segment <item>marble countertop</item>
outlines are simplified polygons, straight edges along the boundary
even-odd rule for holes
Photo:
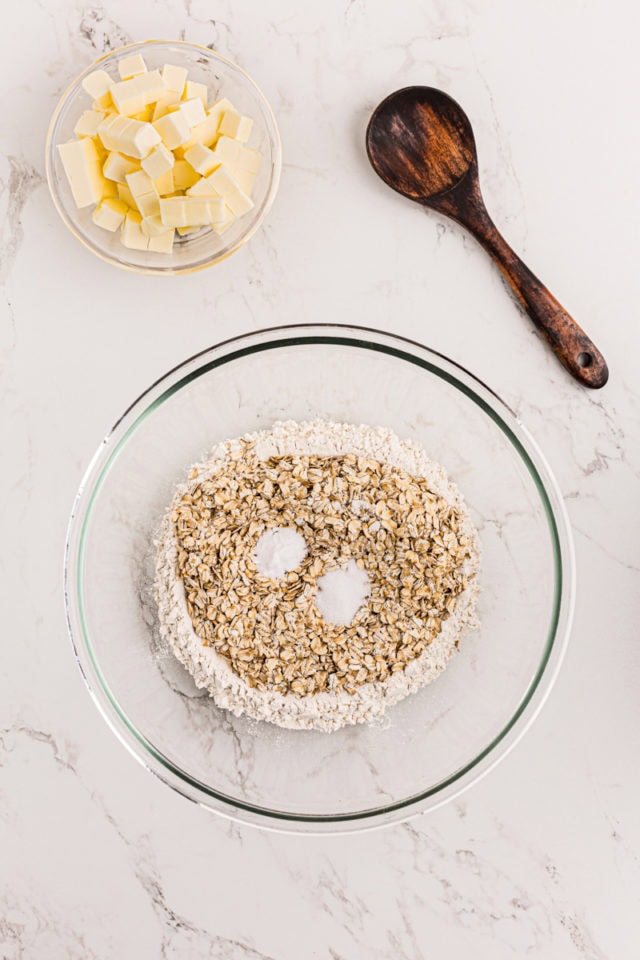
[[[224,960],[397,960],[536,957],[546,960],[631,960],[636,957],[640,865],[639,774],[640,568],[638,509],[640,406],[634,367],[640,354],[637,159],[638,60],[631,2],[527,2],[332,0],[303,4],[289,0],[140,0],[136,3],[25,0],[10,7],[1,39],[4,74],[0,134],[2,473],[4,623],[0,680],[0,958],[218,958]],[[170,366],[214,342],[249,330],[301,321],[364,323],[421,340],[473,370],[516,409],[544,449],[565,496],[576,541],[578,589],[573,637],[556,686],[532,730],[494,772],[452,804],[404,825],[362,835],[302,839],[237,827],[190,804],[147,774],[118,744],[88,697],[67,641],[61,590],[61,560],[67,518],[76,488],[98,441],[129,402]],[[245,248],[211,271],[167,281],[121,273],[94,258],[65,230],[50,201],[42,170],[47,119],[67,82],[91,60],[116,45],[151,36],[177,37],[212,45],[247,69],[268,95],[280,124],[285,155],[281,189],[266,225]],[[570,379],[508,297],[495,267],[460,229],[386,191],[369,169],[363,147],[365,124],[374,105],[393,89],[416,82],[441,86],[463,104],[475,127],[486,203],[505,235],[600,346],[612,369],[610,383],[600,392],[586,392]]]

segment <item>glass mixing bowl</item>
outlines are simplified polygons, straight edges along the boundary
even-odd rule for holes
[[[261,225],[275,197],[281,173],[281,145],[277,125],[269,104],[256,84],[241,68],[209,48],[187,42],[152,40],[125,46],[109,52],[86,68],[72,83],[62,96],[51,118],[45,151],[46,173],[51,196],[61,218],[72,233],[93,253],[112,264],[137,273],[168,275],[192,272],[223,260],[246,242]],[[142,54],[150,71],[169,63],[186,68],[190,79],[208,86],[208,102],[226,96],[241,113],[253,119],[252,131],[247,145],[261,152],[262,162],[252,191],[253,209],[237,220],[220,236],[208,229],[183,237],[176,236],[172,253],[166,254],[128,249],[122,245],[119,231],[112,233],[94,224],[91,218],[94,207],[77,209],[58,152],[58,145],[74,138],[74,128],[83,111],[91,108],[91,100],[82,87],[82,80],[96,69],[105,70],[118,80],[117,62],[134,54]]]
[[[317,325],[266,330],[224,342],[189,359],[151,386],[121,417],[95,454],[75,501],[66,544],[65,587],[68,621],[77,660],[96,704],[122,742],[152,772],[183,795],[218,813],[252,824],[312,833],[359,829],[390,823],[439,806],[479,779],[514,745],[538,712],[551,687],[566,645],[573,606],[574,570],[571,535],[559,490],[541,453],[514,413],[488,388],[454,362],[418,344],[390,335],[357,327]],[[201,458],[215,441],[268,427],[276,420],[316,418],[389,427],[402,437],[419,442],[448,472],[465,497],[482,543],[480,629],[468,635],[445,671],[431,684],[387,711],[383,724],[354,726],[331,733],[286,730],[220,711],[160,641],[152,592],[154,541],[161,517],[190,464]]]

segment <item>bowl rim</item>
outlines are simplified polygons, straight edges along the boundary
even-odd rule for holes
[[[130,404],[106,435],[91,460],[78,489],[69,519],[64,553],[63,588],[68,633],[78,666],[98,710],[121,742],[144,767],[183,796],[231,820],[286,833],[320,834],[357,832],[407,820],[416,815],[437,809],[477,783],[512,750],[539,714],[553,686],[567,648],[575,604],[575,557],[571,528],[562,495],[547,460],[515,411],[491,388],[455,360],[412,339],[363,326],[340,324],[296,324],[271,327],[229,338],[196,353],[158,378]],[[541,659],[522,699],[504,727],[471,761],[426,791],[376,808],[339,814],[311,815],[272,810],[214,791],[173,764],[130,722],[106,683],[93,652],[83,608],[84,545],[92,508],[112,463],[139,423],[163,401],[202,374],[225,363],[259,351],[313,343],[343,345],[376,350],[413,363],[443,378],[480,406],[508,438],[526,466],[542,502],[551,537],[555,570],[554,603],[546,644]]]
[[[184,40],[154,38],[125,44],[107,51],[86,67],[71,80],[58,99],[50,118],[45,139],[45,174],[50,197],[60,218],[72,235],[90,252],[104,262],[134,274],[152,276],[181,276],[201,271],[224,261],[248,242],[262,225],[273,204],[279,188],[282,166],[282,143],[278,123],[269,101],[261,88],[249,73],[228,57],[204,45]],[[234,69],[257,91],[264,110],[273,125],[273,145],[274,161],[272,178],[260,215],[252,225],[239,239],[233,247],[203,263],[178,268],[142,266],[118,260],[91,245],[61,205],[54,186],[53,153],[56,145],[53,141],[53,131],[58,117],[68,98],[84,77],[115,56],[123,52],[163,44],[168,44],[198,50]]]

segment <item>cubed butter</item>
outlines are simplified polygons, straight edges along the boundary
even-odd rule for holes
[[[167,231],[167,226],[163,223],[159,214],[158,214],[142,218],[141,227],[144,233],[149,237],[160,235]]]
[[[243,145],[240,157],[238,168],[255,175],[259,172],[262,160],[262,155],[258,150],[244,146]]]
[[[165,227],[177,227],[187,224],[185,200],[181,197],[173,198],[160,198],[160,216]]]
[[[225,205],[224,218],[220,221],[212,224],[213,231],[219,235],[223,234],[237,219],[231,210]]]
[[[96,100],[107,94],[114,81],[107,72],[103,70],[96,70],[85,77],[82,82],[82,86],[92,99]]]
[[[118,69],[121,80],[127,80],[143,74],[147,72],[147,67],[142,55],[136,54],[124,58],[118,62]]]
[[[248,196],[250,196],[252,191],[257,174],[246,170],[235,168],[234,177],[243,192]]]
[[[203,176],[206,176],[213,171],[220,162],[216,157],[212,150],[201,144],[195,144],[185,152],[184,159],[187,162],[199,173]]]
[[[223,164],[229,169],[233,169],[240,164],[240,160],[243,148],[242,144],[232,138],[222,135],[217,141],[213,149],[219,162]]]
[[[152,180],[156,180],[172,169],[175,163],[175,158],[172,152],[161,142],[142,160],[141,164],[142,168]]]
[[[149,239],[143,231],[141,227],[142,219],[140,215],[134,211],[128,211],[122,229],[122,242],[128,249],[144,250],[148,250]]]
[[[172,250],[175,230],[171,229],[161,234],[149,238],[148,249],[150,251],[162,253],[170,253]]]
[[[193,197],[215,196],[223,198],[225,203],[235,216],[240,216],[249,211],[254,205],[252,200],[242,190],[237,181],[225,167],[220,166],[204,179],[188,189],[187,194]]]
[[[216,101],[215,101],[208,107],[207,112],[208,116],[215,117],[218,121],[218,125],[221,121],[222,117],[225,112],[238,112],[228,98],[224,97]]]
[[[127,205],[120,200],[112,198],[106,198],[97,206],[92,215],[92,221],[97,225],[111,232],[115,232],[122,224],[129,209]]]
[[[220,195],[216,188],[209,182],[208,177],[201,177],[196,182],[185,191],[187,196],[200,198],[205,197],[213,198],[221,196]]]
[[[77,207],[81,208],[99,203],[105,194],[106,184],[101,168],[96,146],[90,138],[86,137],[79,140],[70,141],[57,147],[73,197]]]
[[[133,115],[132,119],[144,122],[151,122],[153,117],[154,109],[154,104],[148,104],[144,109],[137,113]]]
[[[134,199],[136,207],[143,217],[151,216],[159,213],[159,195],[152,179],[142,170],[127,175],[126,180],[127,185]]]
[[[94,111],[109,113],[117,112],[109,90],[105,94],[95,99],[92,106]]]
[[[166,115],[153,122],[152,126],[168,149],[173,150],[189,139],[190,133],[190,127],[184,115],[179,110]]]
[[[126,182],[134,198],[148,194],[156,193],[153,181],[143,169],[141,169],[125,176]]]
[[[186,198],[176,197],[165,199],[160,199],[160,210],[163,223],[168,227],[181,227],[205,225],[221,221],[224,217],[224,201],[219,198],[211,198],[203,199],[187,197]]]
[[[226,110],[222,117],[219,128],[219,133],[230,137],[244,144],[249,138],[253,123],[252,119],[241,115],[234,111]]]
[[[117,188],[118,198],[122,201],[129,207],[137,212],[136,202],[126,183],[117,183]]]
[[[78,120],[74,131],[78,139],[57,148],[77,206],[97,205],[91,217],[95,224],[113,233],[120,228],[122,244],[131,249],[170,254],[177,233],[184,237],[208,227],[220,235],[253,206],[250,194],[261,160],[259,152],[245,147],[252,128],[252,118],[241,115],[225,97],[207,106],[207,85],[187,79],[187,69],[166,63],[161,70],[148,70],[142,55],[125,56],[118,64],[119,81],[115,82],[105,70],[95,70],[83,80],[84,89],[92,99],[93,109],[85,111]]]
[[[206,120],[207,116],[204,106],[201,99],[196,97],[191,99],[182,101],[179,108],[191,128],[195,127]]]
[[[187,79],[187,69],[170,64],[165,64],[162,69],[162,78],[165,86],[168,90],[176,92],[181,96],[183,92],[185,83]]]
[[[154,70],[132,78],[113,84],[110,90],[113,101],[119,113],[125,116],[131,116],[142,110],[149,104],[155,102],[165,95],[166,91],[160,71]]]
[[[174,185],[176,190],[186,190],[198,181],[200,177],[196,171],[191,166],[188,162],[183,159],[177,159],[175,163],[173,170]]]
[[[134,172],[140,169],[140,163],[115,151],[108,152],[108,154],[103,166],[103,173],[105,177],[112,181],[119,183],[125,183],[126,175]]]
[[[100,112],[91,110],[85,110],[74,127],[74,132],[77,137],[94,137],[97,135],[99,126],[105,116],[104,112]]]
[[[144,159],[161,140],[160,136],[152,124],[134,120],[126,117],[114,114],[105,117],[98,130],[98,134],[107,150],[115,151],[137,159]]]
[[[153,109],[152,121],[159,119],[172,111],[178,107],[180,102],[180,94],[175,91],[168,91],[167,94],[156,102]]]
[[[103,189],[102,194],[103,199],[109,198],[118,199],[118,194],[117,190],[118,184],[108,179],[103,177],[104,181]]]
[[[157,191],[160,196],[165,196],[174,193],[175,189],[173,170],[168,170],[161,177],[153,179],[154,184]]]
[[[207,103],[207,86],[202,83],[187,80],[185,83],[183,93],[183,100],[189,100],[195,98],[202,100],[202,104],[206,109]]]

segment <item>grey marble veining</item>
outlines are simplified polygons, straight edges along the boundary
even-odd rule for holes
[[[425,957],[563,960],[635,960],[640,869],[638,699],[640,404],[635,367],[640,345],[636,174],[637,55],[631,3],[508,3],[331,0],[327,3],[180,0],[94,3],[26,0],[6,10],[1,42],[5,77],[0,144],[0,396],[2,400],[3,668],[0,672],[0,957],[87,960],[136,957],[242,960],[421,960]],[[94,448],[126,405],[171,365],[218,340],[261,327],[303,321],[365,323],[421,340],[465,365],[493,387],[517,412],[542,447],[565,497],[576,539],[578,594],[572,642],[554,690],[534,727],[506,760],[463,797],[427,816],[381,832],[321,839],[267,834],[216,818],[168,790],[133,761],[100,718],[83,685],[66,636],[61,590],[62,544],[72,498]],[[284,164],[280,193],[265,226],[244,249],[211,271],[165,282],[120,273],[89,256],[59,222],[44,183],[43,149],[49,115],[65,86],[89,61],[124,42],[154,37],[183,38],[215,47],[250,71],[273,104],[283,136]],[[441,85],[462,103],[475,128],[486,204],[507,238],[599,344],[611,367],[611,382],[601,393],[587,393],[574,385],[516,308],[484,253],[459,228],[385,191],[365,161],[362,136],[372,107],[393,88],[413,83]],[[171,673],[181,709],[199,714],[199,698]],[[252,772],[239,744],[238,764]]]

